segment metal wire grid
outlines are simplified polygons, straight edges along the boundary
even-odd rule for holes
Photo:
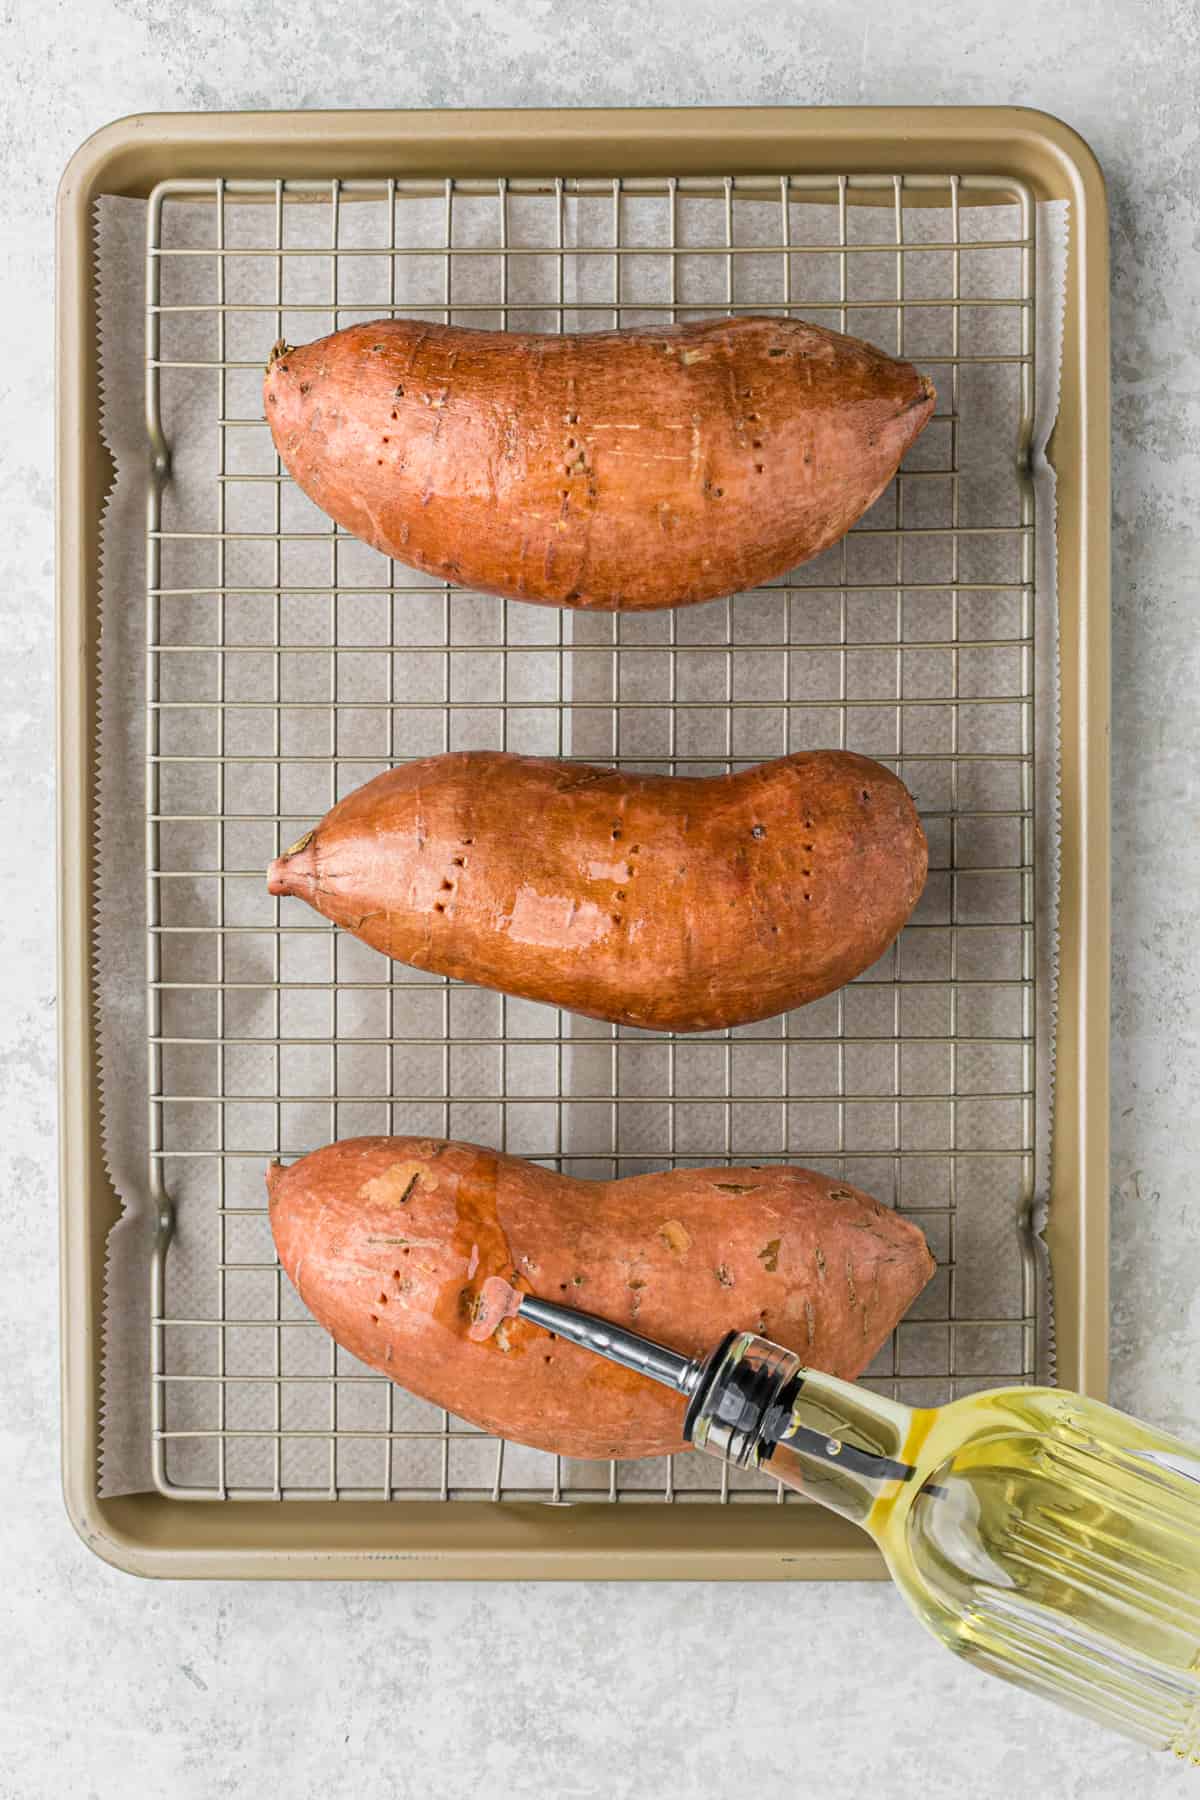
[[[168,182],[148,203],[146,415],[156,462],[148,513],[146,784],[151,1176],[161,1216],[152,1301],[153,1466],[161,1491],[190,1497],[783,1499],[782,1489],[661,1458],[656,1464],[569,1465],[486,1438],[443,1413],[411,1408],[390,1382],[345,1358],[294,1302],[271,1251],[260,1182],[266,1162],[365,1128],[473,1137],[585,1175],[703,1162],[797,1159],[863,1184],[920,1219],[939,1258],[939,1275],[869,1374],[888,1392],[919,1402],[1034,1374],[1035,1274],[1025,1217],[1034,1181],[1033,502],[1027,475],[1034,373],[1034,210],[1029,192],[1008,180],[947,175],[642,182]],[[710,607],[638,618],[576,616],[477,600],[388,564],[368,578],[346,563],[359,546],[316,517],[293,529],[290,489],[256,407],[232,404],[244,370],[255,384],[268,342],[386,313],[559,330],[734,310],[788,312],[874,335],[934,373],[942,398],[927,444],[851,538],[787,582]],[[475,742],[699,774],[812,743],[869,749],[914,787],[931,840],[931,882],[944,911],[914,920],[886,960],[842,993],[782,1021],[693,1041],[615,1029],[383,965],[291,903],[249,916],[230,896],[262,893],[262,864],[347,790],[403,757]],[[1013,514],[996,524],[962,517],[961,408],[970,370],[1005,367],[1019,386],[1005,457]],[[163,521],[172,457],[162,417],[166,374],[215,396],[214,522]],[[976,1168],[1007,1187],[999,1254],[1018,1284],[1016,1305],[990,1306],[977,1268],[965,1292],[959,1246],[965,1179]],[[210,1305],[171,1305],[171,1246],[191,1207],[212,1216]],[[993,251],[1016,253],[1015,292],[966,291],[964,260]],[[163,298],[167,265],[203,256],[213,273],[212,298]],[[163,330],[179,315],[213,324],[215,356],[171,354]],[[1015,235],[963,234],[968,207],[1003,200],[1017,211]],[[964,348],[964,323],[1011,312],[1018,324],[1005,348]],[[212,222],[209,243],[168,241],[163,222],[169,200]],[[831,205],[837,231],[816,242],[796,242],[796,205]],[[545,207],[547,241],[513,242],[512,210],[526,196]],[[172,580],[165,561],[181,545],[213,553],[202,580]],[[408,258],[435,260],[442,292],[405,297]],[[386,292],[346,294],[355,258],[386,265]],[[346,220],[360,203],[384,208],[385,232],[350,243]],[[630,208],[657,205],[666,242],[629,241]],[[321,298],[293,298],[287,272],[300,261],[328,273]],[[343,1057],[380,1050],[386,1080],[345,1082]],[[285,559],[291,545],[328,557],[326,578],[299,582]],[[289,670],[325,665],[327,693],[298,700],[288,690]],[[493,224],[461,243],[455,217],[468,198],[490,205]],[[435,202],[442,220],[435,243],[406,234],[406,211]],[[937,659],[946,691],[909,693],[914,656]],[[855,292],[855,267],[891,268],[888,298]],[[1008,678],[979,693],[964,676],[988,652]],[[699,201],[723,228],[702,241],[680,228]],[[629,266],[654,257],[666,286],[626,288]],[[922,313],[947,325],[938,353],[913,345]],[[997,748],[973,727],[999,710],[1017,725]],[[174,1079],[179,1054],[207,1057],[208,1085]],[[921,488],[940,499],[935,523],[914,523],[908,497]],[[294,1002],[328,1004],[328,1028],[296,1027]],[[913,578],[912,548],[940,551],[939,580]],[[289,242],[290,217],[321,218],[323,242]],[[912,603],[933,596],[940,625],[913,632]],[[204,773],[205,797],[175,798],[172,776]],[[173,614],[204,606],[208,630],[175,632]],[[266,575],[251,581],[234,558],[265,546]],[[937,233],[915,237],[912,203],[936,208]],[[535,260],[553,271],[548,293],[515,277]],[[247,1053],[270,1064],[265,1084],[236,1079]],[[930,293],[910,272],[935,260],[948,277]],[[180,916],[172,894],[211,896],[197,919]],[[240,725],[265,714],[269,735],[242,749]],[[245,314],[258,334],[253,356],[230,342]],[[1002,1072],[981,1085],[968,1066],[994,1053]],[[247,695],[239,668],[266,672],[268,692]],[[913,722],[934,717],[933,748],[914,747]],[[979,944],[998,946],[1001,972],[980,973]],[[347,727],[352,719],[382,729],[361,750]],[[760,289],[745,299],[738,273],[752,258]],[[256,219],[254,242],[235,242],[231,221]],[[261,854],[251,867],[234,853],[249,831]],[[248,941],[269,959],[247,973],[239,953]],[[187,1394],[208,1404],[203,1423],[175,1404]],[[605,240],[584,230],[600,204],[609,219]],[[294,1394],[324,1415],[291,1423]],[[288,1349],[305,1337],[319,1348],[299,1366]],[[1015,888],[993,918],[978,901]],[[176,728],[212,728],[202,750]],[[308,625],[298,637],[287,620],[298,600]],[[932,1108],[945,1125],[941,1139],[920,1125]],[[471,262],[497,282],[480,298]],[[290,730],[325,725],[323,745]],[[308,1057],[297,1092],[288,1059]],[[349,692],[366,668],[381,686]],[[980,630],[990,607],[1008,623]]]

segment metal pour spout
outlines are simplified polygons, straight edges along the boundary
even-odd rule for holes
[[[729,1332],[704,1359],[695,1360],[587,1312],[523,1294],[512,1312],[569,1341],[671,1388],[689,1399],[682,1434],[695,1447],[742,1466],[758,1465],[786,1442],[790,1454],[810,1459],[823,1472],[836,1468],[833,1490],[818,1494],[824,1503],[860,1522],[876,1497],[879,1482],[907,1481],[915,1474],[912,1466],[840,1430],[860,1412],[871,1413],[887,1403],[835,1378],[804,1369],[795,1353],[750,1333]]]
[[[589,1313],[530,1295],[522,1295],[515,1316],[525,1318],[564,1339],[581,1346],[609,1360],[638,1372],[688,1397],[694,1393],[703,1371],[704,1364]]]

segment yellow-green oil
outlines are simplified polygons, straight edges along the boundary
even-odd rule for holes
[[[943,1644],[977,1666],[1145,1743],[1200,1762],[1200,1452],[1099,1402],[1057,1389],[1018,1387],[976,1393],[937,1409],[920,1410],[801,1364],[794,1353],[753,1333],[739,1333],[720,1347],[689,1410],[687,1428],[694,1446],[743,1466],[752,1465],[863,1527],[876,1540],[909,1607]]]
[[[968,1396],[940,1409],[914,1412],[900,1455],[917,1473],[905,1482],[888,1482],[863,1521],[883,1551],[895,1579],[918,1618],[949,1647],[981,1667],[1143,1741],[1200,1762],[1200,1459],[1189,1447],[1095,1401],[1049,1389],[1015,1388]]]

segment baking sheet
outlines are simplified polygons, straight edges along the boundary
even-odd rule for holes
[[[283,1144],[262,1144],[264,1106],[233,1101],[219,1107],[225,1148],[299,1153],[333,1135],[393,1127],[400,1130],[441,1131],[543,1155],[559,1146],[546,1140],[562,1121],[561,1151],[577,1173],[607,1173],[614,1148],[625,1159],[622,1172],[676,1160],[713,1161],[786,1154],[821,1165],[831,1061],[815,1040],[844,1032],[847,1008],[868,1022],[878,997],[867,982],[780,1024],[776,1042],[736,1035],[667,1049],[644,1034],[621,1034],[456,987],[443,997],[413,984],[400,1000],[410,1018],[428,1005],[445,1008],[462,1053],[443,1052],[435,1017],[425,1046],[401,1050],[386,1067],[365,1038],[379,1035],[378,961],[352,942],[321,931],[285,939],[289,980],[326,979],[332,967],[344,985],[338,999],[337,1095],[335,1116],[328,1044],[287,1047],[287,1085],[302,1103],[287,1114]],[[838,621],[826,618],[828,650],[762,650],[761,644],[815,642],[829,597],[821,583],[843,584],[836,606],[862,612],[851,624],[852,683],[861,680],[863,704],[840,711],[849,746],[887,757],[894,703],[866,704],[882,691],[883,655],[895,666],[896,652],[858,651],[883,630],[903,642],[917,633],[897,627],[895,540],[890,563],[871,562],[887,547],[857,539],[848,548],[864,574],[849,592],[839,551],[795,573],[791,584],[688,611],[612,622],[455,595],[451,602],[454,655],[402,649],[404,684],[396,694],[432,702],[442,695],[442,669],[451,668],[453,709],[399,704],[389,714],[387,744],[372,736],[380,720],[362,710],[339,751],[384,760],[474,742],[603,759],[615,753],[651,766],[696,756],[692,771],[830,740],[806,735],[827,727],[830,667],[841,660]],[[149,1259],[154,1232],[147,1178],[149,1080],[145,1047],[143,207],[134,202],[104,201],[99,214],[105,421],[120,476],[105,521],[100,895],[98,929],[106,1155],[127,1211],[111,1238],[106,1323],[103,1492],[135,1491],[151,1483],[148,1341]],[[168,1326],[163,1335],[168,1429],[211,1433],[218,1428],[217,1395],[224,1391],[221,1436],[172,1439],[167,1467],[172,1486],[272,1491],[282,1454],[286,1487],[379,1491],[380,1449],[393,1491],[488,1491],[492,1483],[493,1447],[464,1431],[448,1448],[435,1411],[360,1372],[316,1331]],[[224,1172],[214,1184],[210,1160],[177,1161],[166,1176],[179,1219],[166,1267],[168,1316],[214,1318],[221,1306],[217,1263],[261,1261],[262,1273],[224,1277],[224,1315],[273,1320],[276,1304],[285,1318],[303,1315],[272,1269],[265,1221],[229,1207],[260,1204],[262,1161],[253,1156],[216,1160]],[[1037,638],[1038,1194],[1045,1194],[1049,1142],[1055,810],[1052,481],[1038,458]],[[970,1172],[958,1197],[955,1318],[1008,1317],[1016,1325],[1022,1308],[1012,1172],[963,1163]],[[1011,520],[1016,494],[1010,364],[962,368],[958,432],[960,521]],[[213,376],[164,378],[163,417],[175,459],[162,522],[170,529],[214,529],[219,438]],[[225,698],[261,696],[275,657],[159,656],[161,697],[194,703],[162,716],[171,754],[212,754],[216,722],[211,707],[225,661]],[[506,289],[497,287],[500,259],[487,254],[455,258],[454,297],[461,322],[546,328],[546,314],[524,314],[558,294],[540,285],[547,272],[513,259]],[[1044,446],[1054,412],[1062,306],[1066,205],[1039,207],[1038,361],[1039,442]],[[172,826],[168,843],[159,829],[165,923],[213,922],[213,884],[194,872],[213,865],[208,827]],[[328,766],[302,778],[279,802],[290,817],[264,839],[225,826],[227,867],[258,867],[342,792],[375,772],[367,763],[341,766],[338,790],[330,787]],[[223,572],[210,541],[163,544],[163,586],[272,585],[274,546],[233,542],[223,552]],[[736,301],[778,300],[778,257],[676,260],[677,296],[720,308],[731,288]],[[348,540],[340,540],[336,630],[345,647],[357,631],[379,640],[380,588],[390,580],[382,561]],[[328,543],[287,545],[283,627],[306,641],[328,626],[330,603],[303,594],[331,582]],[[257,1046],[182,1050],[162,1079],[175,1092],[210,1092],[224,1062],[224,1092],[251,1092],[263,1080]],[[906,1327],[904,1397],[932,1395],[948,1329],[935,1321],[947,1311],[948,1275],[925,1296]],[[612,259],[566,256],[562,294],[572,327],[606,326],[612,321]],[[403,227],[409,243],[428,241],[430,258],[392,265],[402,295],[426,302],[433,318],[444,224],[437,202],[418,215],[411,203]],[[850,328],[894,348],[893,258],[862,258],[860,297],[878,299]],[[442,596],[388,596],[387,611],[396,643],[435,642],[448,614]],[[213,594],[177,595],[161,604],[162,642],[215,642]],[[864,1115],[845,1140],[847,1177],[880,1192],[880,1165],[866,1159],[891,1141],[895,1104],[885,1120]],[[663,272],[649,255],[617,264],[623,323],[639,320],[636,302],[661,299]],[[213,357],[212,315],[180,315],[165,329],[162,354],[174,362]],[[213,1109],[185,1104],[157,1110],[175,1150],[212,1148]],[[905,308],[906,351],[941,382],[945,320]],[[510,1449],[504,1465],[504,1489],[561,1492],[565,1473],[535,1453]],[[287,1381],[285,1431],[329,1432],[329,1372],[338,1373],[338,1429],[367,1436],[289,1438],[281,1450],[274,1434],[278,1386],[253,1380],[274,1373],[277,1346]],[[371,315],[345,309],[378,293],[378,256],[339,259],[340,323]],[[258,985],[225,1033],[270,1040],[274,1001],[261,986],[272,972],[262,962],[243,965]],[[971,565],[961,578],[982,584],[1011,580],[1011,544],[960,538]],[[260,361],[274,334],[263,314],[228,314],[225,355]],[[258,642],[274,596],[241,596],[225,603],[226,641]],[[329,258],[287,264],[287,299],[296,305],[328,302]],[[379,655],[339,658],[339,700],[350,705],[378,693]],[[163,291],[184,303],[211,290],[216,257],[179,258]],[[216,1007],[209,992],[172,1001],[171,1035],[214,1035]],[[325,700],[330,657],[294,654],[287,700]],[[172,242],[195,249],[212,245],[213,207],[170,206]],[[561,205],[567,249],[604,229],[605,194]],[[165,966],[180,981],[211,978],[212,945],[171,938]],[[210,777],[200,765],[178,764],[169,810],[211,810]],[[904,691],[936,700],[943,671],[936,652],[902,652]],[[930,952],[918,929],[938,928],[941,897],[936,879],[898,954],[911,971]],[[1018,268],[1001,268],[1004,251],[964,255],[963,293],[973,279],[994,295]],[[1013,680],[1007,652],[960,656],[982,696]],[[328,243],[330,205],[289,207],[289,242]],[[719,197],[679,209],[697,244],[717,242],[727,202]],[[909,708],[905,714],[905,751],[939,743],[945,707]],[[794,243],[830,241],[833,209],[797,204],[789,208]],[[225,206],[227,244],[260,242],[271,208]],[[540,1044],[522,1054],[500,1040],[563,1036],[563,1106],[543,1095],[555,1082]],[[253,757],[263,726],[250,710],[225,712],[226,752]],[[623,203],[627,228],[649,247],[666,242],[662,206]],[[905,583],[939,579],[936,545],[905,533]],[[494,199],[475,212],[460,202],[456,227],[477,249],[495,242]],[[255,924],[262,895],[254,882],[227,883],[225,922]],[[343,207],[342,245],[377,246],[381,240],[370,206]],[[328,716],[287,714],[291,750],[328,745]],[[963,211],[963,239],[1018,235],[994,208]],[[226,261],[226,300],[257,298],[255,257]],[[944,291],[945,269],[911,258],[907,301]],[[545,218],[508,208],[509,247],[547,238]],[[672,662],[698,700],[712,699],[712,709],[672,712],[665,700]],[[226,811],[261,809],[260,771],[238,764],[238,806],[226,795]],[[662,1495],[662,1460],[656,1465],[622,1465],[625,1489]],[[883,1193],[921,1216],[920,1165],[896,1161],[894,1179],[910,1183],[904,1194]],[[258,405],[256,373],[229,377],[226,413]],[[226,433],[230,472],[253,472],[254,436]],[[906,214],[906,231],[934,239],[945,230],[945,208]],[[978,784],[1003,766],[962,762],[973,806],[1000,797]],[[920,1057],[920,989],[902,995],[910,1053]],[[892,1073],[864,1052],[863,1079],[883,1100]],[[323,529],[319,519],[306,519],[300,497],[289,493],[285,529]],[[636,1103],[663,1091],[664,1060],[672,1058],[675,1106]],[[698,1495],[691,1459],[680,1459],[666,1480]],[[923,794],[918,763],[905,776],[931,811],[943,797],[931,779]],[[762,205],[739,209],[738,227],[772,230]],[[977,1364],[994,1361],[995,1331],[980,1327],[974,1353]],[[495,643],[505,641],[505,704],[497,706]],[[298,314],[287,335],[303,339],[329,324]],[[588,1467],[564,1472],[582,1487],[608,1476]],[[400,1107],[355,1097],[393,1093],[409,1096]],[[945,454],[934,436],[909,462]],[[895,1379],[894,1351],[880,1361],[879,1380]],[[557,697],[561,666],[566,715],[543,704]],[[428,1439],[380,1435],[428,1426]],[[884,523],[893,495],[863,525]],[[498,1097],[505,1080],[530,1099]],[[814,262],[796,268],[795,280],[813,280]],[[878,217],[855,220],[856,229],[878,227]],[[242,1379],[221,1383],[220,1344],[226,1373]],[[817,301],[827,290],[796,287]],[[741,1099],[722,1098],[724,1081]]]

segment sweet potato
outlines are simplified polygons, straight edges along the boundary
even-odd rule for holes
[[[297,896],[386,955],[411,965],[613,1022],[678,1032],[712,1030],[770,1017],[839,988],[876,960],[900,930],[921,893],[928,863],[925,839],[910,795],[897,777],[864,756],[831,751],[796,754],[734,774],[702,779],[654,776],[491,752],[450,753],[385,772],[345,798],[267,872],[270,892]]]
[[[783,1166],[679,1170],[606,1182],[579,1181],[475,1145],[404,1137],[345,1140],[268,1172],[270,1222],[281,1263],[309,1311],[345,1349],[418,1395],[495,1433],[577,1458],[648,1456],[681,1449],[682,1398],[513,1317],[481,1340],[471,1335],[485,1282],[506,1281],[518,1290],[573,1303],[693,1355],[705,1354],[730,1328],[753,1328],[796,1350],[809,1365],[853,1379],[866,1366],[934,1270],[928,1247],[916,1226],[846,1185],[809,1171]]]
[[[356,325],[297,349],[280,341],[272,351],[264,382],[265,413],[283,463],[300,487],[339,524],[385,554],[441,580],[516,599],[583,608],[640,609],[699,602],[775,578],[838,540],[879,496],[933,411],[936,391],[916,369],[848,336],[778,317],[735,317],[667,327],[560,336],[496,333],[401,319]]]

